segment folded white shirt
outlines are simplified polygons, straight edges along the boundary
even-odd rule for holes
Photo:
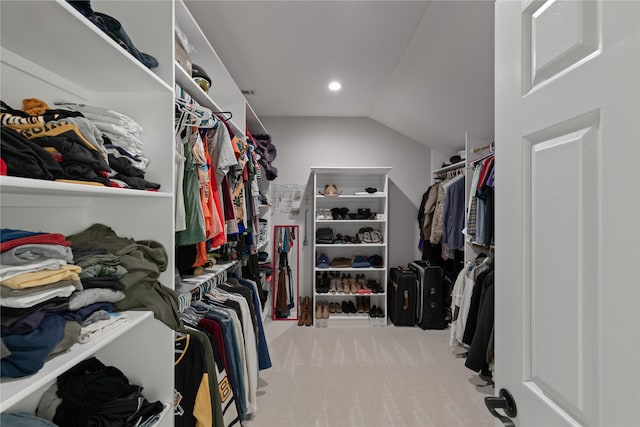
[[[120,324],[128,321],[128,315],[117,312],[115,313],[110,313],[110,318],[106,320],[102,320],[81,328],[80,332],[79,343],[84,344],[92,341]]]
[[[69,285],[62,287],[57,287],[48,289],[44,285],[42,291],[30,293],[29,295],[12,297],[4,297],[0,299],[0,304],[2,307],[23,308],[28,308],[56,297],[69,297],[77,288],[73,285]]]

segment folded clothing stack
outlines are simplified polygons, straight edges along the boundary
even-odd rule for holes
[[[113,171],[111,175],[111,180],[117,182],[121,187],[149,190],[158,190],[161,185],[144,180],[146,169],[150,162],[144,155],[144,143],[142,139],[143,128],[135,121],[124,114],[105,108],[66,101],[55,101],[54,105],[78,112],[91,121],[102,134],[105,149],[108,155],[109,165]]]
[[[69,102],[58,102],[59,109],[53,109],[42,100],[35,98],[23,99],[23,110],[17,110],[2,102],[0,114],[2,135],[1,144],[2,174],[21,177],[69,182],[79,182],[87,184],[148,190],[158,190],[160,185],[143,179],[150,160],[143,156],[142,127],[130,118],[120,113],[108,109]]]

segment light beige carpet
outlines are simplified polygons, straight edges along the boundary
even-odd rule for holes
[[[495,420],[484,406],[484,397],[494,393],[493,386],[483,387],[486,383],[464,365],[464,359],[456,357],[452,348],[448,345],[449,331],[424,331],[418,328],[396,327],[325,328],[299,327],[292,321],[267,321],[265,327],[273,367],[261,372],[258,393],[258,410],[253,418],[244,424],[249,427],[386,427],[469,426],[493,426]]]

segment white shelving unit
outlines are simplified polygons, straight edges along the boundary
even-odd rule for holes
[[[315,308],[317,303],[323,301],[340,304],[344,301],[351,301],[355,304],[355,296],[369,297],[371,306],[375,305],[382,308],[385,316],[383,319],[369,319],[368,313],[347,314],[343,313],[331,313],[327,322],[327,326],[368,326],[374,324],[386,326],[387,305],[388,239],[388,174],[391,167],[352,168],[312,167],[314,195],[313,200],[313,223],[314,237],[313,241],[314,269],[311,280],[313,296],[314,323],[317,327],[320,323],[315,318]],[[318,276],[324,272],[355,275],[362,274],[368,279],[375,279],[383,289],[382,293],[362,294],[318,293]],[[338,233],[354,237],[362,227],[370,227],[382,233],[382,243],[345,243],[323,244],[317,243],[315,236],[318,228],[333,228],[335,237]],[[352,258],[357,255],[369,256],[378,255],[382,257],[383,267],[357,268],[345,267],[317,268],[317,257],[323,253],[331,260],[336,257]],[[318,219],[319,213],[333,208],[347,208],[349,212],[356,215],[359,209],[368,209],[372,213],[381,214],[381,218],[371,219]],[[321,194],[326,184],[335,184],[340,194],[336,196],[325,196]],[[357,195],[369,187],[377,188],[378,192],[371,194]]]
[[[64,100],[105,107],[125,114],[142,124],[145,156],[151,159],[145,178],[162,185],[157,193],[11,177],[0,177],[2,227],[65,234],[77,233],[97,222],[112,228],[119,236],[159,241],[167,250],[169,266],[174,264],[173,199],[173,3],[164,1],[130,2],[92,1],[93,9],[118,18],[138,49],[157,58],[161,66],[153,70],[148,69],[63,0],[42,2],[4,1],[0,3],[1,26],[0,43],[1,98],[11,106],[20,109],[24,98],[39,98],[54,108],[54,100]],[[155,319],[150,311],[126,312],[129,319],[92,343],[75,345],[68,351],[49,360],[39,372],[24,378],[2,378],[0,385],[0,411],[34,411],[42,394],[60,374],[81,361],[94,356],[106,364],[119,367],[132,382],[143,386],[145,395],[150,401],[161,400],[168,405],[159,425],[173,425],[171,406],[173,399],[173,331]],[[164,285],[173,289],[173,272],[171,268],[158,279]],[[37,34],[24,33],[24,28],[38,28]],[[55,40],[55,47],[45,40]]]
[[[137,48],[157,58],[159,67],[149,70],[64,0],[38,1],[3,0],[0,4],[0,92],[2,100],[14,108],[20,109],[24,98],[39,98],[54,108],[54,101],[63,100],[108,108],[131,117],[143,127],[144,153],[151,161],[144,179],[161,184],[159,192],[150,192],[2,176],[0,180],[0,212],[2,227],[65,234],[77,233],[98,222],[112,228],[119,236],[160,242],[167,250],[169,267],[174,265],[174,89],[176,82],[198,102],[216,112],[228,111],[232,113],[231,126],[237,136],[244,136],[247,130],[254,134],[268,133],[209,42],[182,0],[117,1],[92,0],[91,7],[118,19]],[[129,320],[91,344],[75,345],[70,351],[47,362],[39,372],[24,378],[0,380],[0,411],[34,411],[42,394],[61,373],[88,357],[96,356],[105,364],[118,367],[135,383],[143,386],[145,395],[150,401],[160,400],[168,404],[158,425],[172,426],[174,339],[174,332],[153,317],[152,312],[127,312]],[[191,59],[206,70],[214,82],[207,95],[174,60],[175,22],[197,48]],[[158,279],[166,287],[175,288],[173,268],[168,268]],[[260,207],[261,216],[269,217],[270,210]],[[37,28],[37,32],[25,33],[24,28]]]

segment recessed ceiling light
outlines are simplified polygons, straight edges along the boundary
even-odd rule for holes
[[[336,81],[333,81],[329,83],[328,88],[332,91],[338,91],[340,90],[342,86],[340,82]]]

